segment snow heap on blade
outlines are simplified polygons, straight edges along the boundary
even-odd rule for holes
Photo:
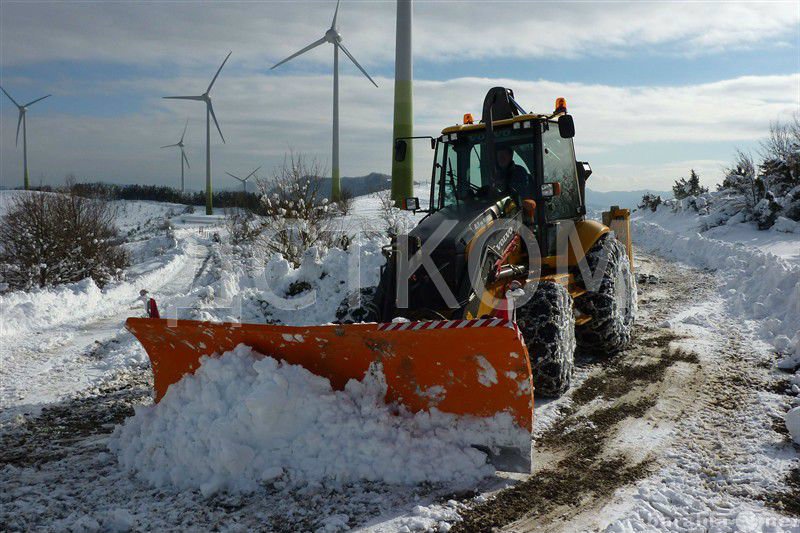
[[[529,446],[530,434],[518,426],[507,412],[490,417],[457,416],[433,409],[414,413],[384,401],[388,387],[380,365],[373,363],[363,380],[350,380],[342,390],[333,390],[330,381],[301,367],[263,356],[242,345],[218,357],[203,357],[199,368],[171,387],[158,405],[137,408],[136,415],[117,428],[109,443],[123,467],[156,486],[172,485],[182,489],[200,489],[205,495],[220,490],[249,491],[260,483],[337,484],[366,480],[400,484],[431,482],[470,482],[495,472],[483,453],[472,446],[479,443],[485,446]]]

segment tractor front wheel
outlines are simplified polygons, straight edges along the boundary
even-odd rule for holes
[[[574,301],[577,312],[592,317],[588,322],[578,327],[576,333],[578,348],[588,353],[612,355],[626,348],[630,342],[637,309],[637,289],[625,248],[622,243],[610,235],[605,235],[586,253],[584,269],[588,266],[588,271],[581,273],[584,286],[588,292]]]
[[[516,320],[528,349],[536,394],[551,397],[559,396],[569,388],[574,366],[575,336],[575,322],[572,307],[572,299],[566,288],[556,283],[545,281],[529,284],[525,287],[527,301],[516,310]]]

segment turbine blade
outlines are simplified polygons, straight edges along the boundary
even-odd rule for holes
[[[236,176],[231,173],[226,171],[225,173],[229,176],[238,180],[240,179],[240,178]]]
[[[166,99],[176,99],[191,100],[204,101],[204,100],[203,96],[166,96],[161,98]]]
[[[248,175],[245,179],[245,181],[251,177],[259,170],[260,170],[261,166],[260,166],[254,170],[249,174]]]
[[[5,89],[0,86],[0,90],[18,107],[21,107],[18,103]]]
[[[349,58],[358,68],[372,83],[375,87],[379,87],[377,84],[346,48],[343,44],[339,43],[335,43]]]
[[[332,29],[337,29],[337,22],[338,12],[340,1],[341,0],[337,0],[336,8],[335,11],[331,26]]]
[[[286,58],[273,66],[272,66],[270,70],[274,69],[279,66],[304,53],[326,42],[325,36],[314,42],[302,49]]]
[[[189,162],[185,152],[183,148],[181,146],[181,150],[182,156],[185,162],[186,162],[187,168],[190,168]]]
[[[215,74],[208,87],[206,93],[209,93],[217,78],[228,59],[231,56],[232,52],[231,50],[229,53],[223,61],[219,68]]]
[[[166,148],[178,146],[180,145],[176,144],[171,144],[169,145],[161,146],[160,148]]]
[[[49,94],[48,95],[41,97],[26,104],[25,103],[23,107],[28,107],[42,100],[51,96],[53,95]]]
[[[18,145],[18,140],[20,128],[23,118],[23,112],[21,107],[19,110],[18,126],[17,124],[17,126],[16,137],[15,146]]]
[[[223,142],[224,143],[225,143],[225,139],[222,133],[214,111],[213,106],[210,100],[208,100],[207,104],[211,115],[218,130],[220,136]]]
[[[188,125],[188,118],[187,118],[183,132],[181,137],[179,143],[183,141]]]

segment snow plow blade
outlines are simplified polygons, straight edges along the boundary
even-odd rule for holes
[[[436,408],[442,412],[458,415],[505,420],[513,427],[507,442],[471,443],[489,456],[489,461],[499,470],[531,473],[531,435],[533,419],[533,393],[531,372],[527,351],[515,323],[499,319],[333,325],[301,327],[276,325],[201,322],[185,320],[129,318],[125,326],[143,345],[151,361],[154,375],[155,398],[157,402],[167,393],[169,386],[198,369],[201,356],[224,353],[243,343],[258,352],[302,367],[329,380],[334,389],[341,390],[350,379],[363,380],[371,362],[381,362],[388,386],[385,401],[402,405],[412,412]]]

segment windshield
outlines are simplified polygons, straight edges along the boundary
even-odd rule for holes
[[[480,196],[499,196],[507,194],[518,194],[524,197],[532,197],[534,158],[533,135],[531,129],[512,129],[508,128],[495,130],[495,176],[493,181],[488,167],[486,131],[479,131],[458,134],[457,139],[443,143],[436,161],[441,165],[438,184],[434,191],[434,206],[441,208],[450,206],[471,197]]]

